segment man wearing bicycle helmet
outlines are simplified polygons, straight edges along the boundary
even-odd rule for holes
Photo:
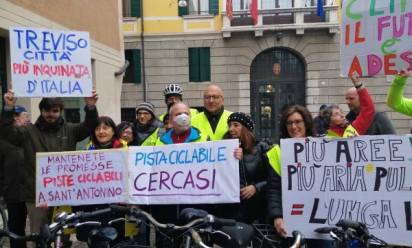
[[[164,117],[169,111],[172,105],[176,103],[184,101],[183,100],[183,91],[179,84],[172,83],[165,86],[164,92],[165,102],[167,106],[167,112],[163,114],[158,118],[162,121],[163,121]],[[192,117],[197,114],[199,113],[196,109],[190,108],[190,113]]]

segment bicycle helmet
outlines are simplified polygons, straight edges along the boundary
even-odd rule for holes
[[[169,84],[165,87],[164,92],[164,96],[174,95],[178,95],[182,96],[183,95],[183,91],[181,87],[179,86],[181,85],[175,84]]]

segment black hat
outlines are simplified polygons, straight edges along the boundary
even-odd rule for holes
[[[242,112],[233,112],[228,118],[228,125],[231,121],[235,121],[240,123],[251,131],[253,131],[254,127],[254,124],[252,118],[248,115]]]

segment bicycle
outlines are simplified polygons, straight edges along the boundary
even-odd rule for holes
[[[48,248],[52,247],[59,248],[63,245],[61,239],[63,234],[63,230],[69,227],[73,227],[83,219],[95,217],[109,212],[111,211],[110,207],[105,209],[98,210],[91,212],[80,212],[69,214],[65,213],[61,213],[55,218],[55,222],[49,225],[43,225],[41,228],[39,233],[35,233],[25,236],[21,236],[13,233],[6,230],[0,230],[0,237],[8,237],[12,239],[24,241],[34,241],[36,245],[36,248]]]
[[[140,209],[133,207],[128,207],[112,205],[111,207],[113,211],[130,216],[134,218],[140,222],[146,220],[155,227],[159,234],[165,235],[165,238],[172,244],[177,240],[183,240],[180,243],[180,247],[195,247],[193,242],[200,247],[210,247],[204,245],[203,240],[200,236],[198,232],[199,230],[203,235],[205,232],[222,233],[221,231],[214,231],[211,229],[203,228],[205,229],[197,229],[200,227],[213,226],[234,225],[236,221],[218,218],[208,214],[206,216],[200,217],[194,215],[195,219],[190,221],[186,224],[181,226],[170,223],[160,223],[155,219],[148,213]],[[132,246],[133,241],[129,241],[124,244],[120,244],[114,247],[142,247],[137,243],[133,244],[137,246]],[[177,234],[167,235],[163,233],[169,231],[177,232]],[[230,236],[226,234],[226,237],[230,237]],[[126,244],[128,246],[123,246]]]
[[[209,245],[218,245],[222,247],[237,247],[241,248],[245,247],[250,248],[270,248],[289,247],[282,244],[281,243],[278,238],[274,239],[275,235],[272,227],[268,225],[258,224],[254,224],[253,226],[233,220],[218,218],[207,213],[206,211],[194,209],[184,209],[181,215],[184,219],[189,220],[195,218],[205,218],[204,223],[199,226],[206,225],[206,227],[201,228],[194,226],[189,229],[185,237],[185,248],[191,247],[189,240],[193,240],[196,245],[203,248],[213,247],[206,244],[203,239],[209,240]],[[293,239],[293,244],[289,248],[296,248],[303,247],[304,242],[303,237],[299,231],[292,231]],[[217,234],[224,239],[216,239],[216,234]],[[271,243],[265,243],[270,239],[275,242]],[[263,226],[266,230],[261,230]],[[210,218],[215,220],[206,220]],[[268,235],[270,232],[270,238]]]
[[[316,232],[323,234],[329,234],[334,241],[335,248],[369,248],[372,244],[375,247],[388,247],[388,244],[384,241],[369,233],[368,229],[364,223],[350,220],[339,220],[335,227],[323,227],[315,229],[315,233]]]

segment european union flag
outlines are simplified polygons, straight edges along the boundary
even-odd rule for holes
[[[324,0],[317,0],[317,14],[321,19],[323,21],[325,20],[324,5]]]

